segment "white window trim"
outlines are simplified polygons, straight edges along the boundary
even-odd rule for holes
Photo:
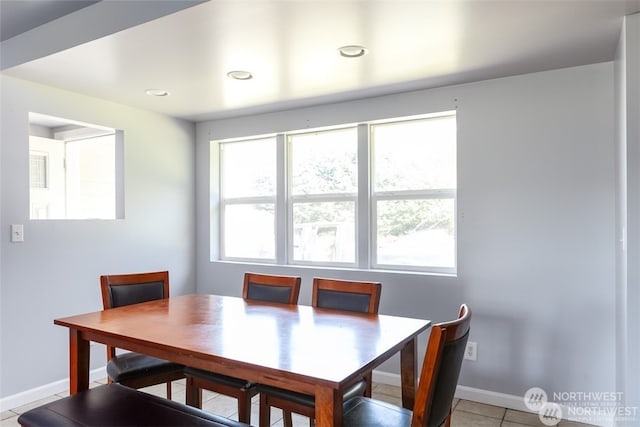
[[[370,141],[370,125],[377,124],[426,119],[456,115],[456,111],[445,111],[436,113],[371,121],[366,123],[357,124],[358,148],[357,152],[358,168],[358,184],[357,193],[346,193],[292,196],[290,184],[291,162],[291,146],[287,142],[288,136],[309,132],[326,131],[354,126],[349,124],[263,135],[212,141],[217,144],[234,141],[244,141],[276,136],[277,188],[275,197],[256,197],[232,199],[225,200],[222,190],[222,155],[218,160],[220,190],[219,209],[219,260],[249,262],[295,266],[332,267],[367,270],[385,270],[402,272],[453,275],[457,274],[458,261],[457,256],[458,235],[457,200],[457,189],[440,189],[374,192],[372,186],[372,145]],[[377,201],[384,200],[413,200],[437,199],[452,199],[454,206],[453,211],[454,233],[454,267],[447,267],[400,265],[391,265],[376,262],[377,235],[376,218]],[[293,204],[303,202],[341,202],[344,201],[355,202],[355,263],[336,262],[293,261]],[[224,229],[224,209],[228,204],[269,203],[275,206],[275,259],[227,257],[223,255]]]
[[[278,200],[280,193],[280,181],[279,176],[281,173],[279,169],[276,169],[276,195],[272,196],[255,196],[226,198],[224,194],[223,175],[224,177],[224,158],[222,147],[227,143],[251,141],[276,137],[276,155],[278,155],[278,136],[272,134],[243,138],[237,138],[219,141],[216,141],[216,148],[218,151],[218,172],[219,192],[220,196],[219,201],[219,230],[218,251],[220,260],[227,261],[261,263],[274,263],[279,264],[278,243],[278,229],[279,207]],[[251,204],[270,204],[274,206],[274,228],[276,237],[274,242],[275,248],[275,258],[259,258],[227,256],[225,252],[225,244],[226,239],[225,230],[226,206],[250,205]]]
[[[293,195],[291,187],[292,159],[292,145],[288,137],[315,132],[328,132],[341,129],[356,128],[358,139],[360,138],[359,127],[351,125],[334,126],[319,129],[290,132],[282,134],[283,141],[286,143],[287,165],[285,172],[287,178],[286,197],[287,197],[286,212],[286,221],[287,251],[286,264],[291,265],[354,268],[359,267],[358,225],[359,223],[359,187],[357,192],[333,193],[329,193],[305,195]],[[293,206],[297,203],[315,203],[346,202],[352,202],[354,205],[354,219],[355,225],[354,246],[355,250],[354,257],[354,262],[330,262],[294,260],[293,255],[293,239],[294,235],[293,231],[294,227],[293,220]],[[357,149],[359,162],[360,158],[359,153],[360,147],[358,143]],[[358,175],[358,185],[360,180]]]

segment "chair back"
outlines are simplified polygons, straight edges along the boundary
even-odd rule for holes
[[[346,311],[375,314],[378,313],[381,291],[381,282],[375,282],[351,281],[322,278],[314,278],[313,283],[312,306],[322,308],[326,308]]]
[[[108,309],[128,305],[149,301],[168,298],[169,296],[169,275],[168,271],[160,271],[162,272],[139,273],[115,275],[104,275],[100,276],[101,291],[104,309]]]
[[[465,303],[460,309],[458,318],[453,321],[440,323],[433,325],[430,336],[420,378],[413,412],[412,427],[440,426],[449,416],[459,376],[470,329],[471,311]]]
[[[103,306],[105,310],[117,307],[155,300],[169,298],[169,275],[168,271],[161,271],[159,272],[140,273],[111,275],[104,275],[100,276],[100,281]],[[107,360],[111,360],[115,355],[115,347],[107,346]]]
[[[247,300],[269,302],[288,304],[297,304],[300,291],[301,281],[301,277],[287,276],[269,275],[254,273],[245,273],[242,297]]]

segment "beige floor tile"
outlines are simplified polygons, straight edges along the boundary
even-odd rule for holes
[[[219,395],[211,399],[210,399],[203,403],[203,410],[219,415],[233,419],[237,420],[237,400],[228,396]]]
[[[186,391],[183,387],[183,389],[172,388],[172,399],[170,400],[181,403],[186,403]],[[165,397],[163,394],[161,397]]]
[[[475,414],[482,415],[488,417],[499,419],[501,420],[505,414],[505,408],[485,404],[466,400],[461,400],[456,406],[456,411],[462,411]]]
[[[152,394],[162,397],[166,397],[166,383],[158,384],[140,389],[141,390],[146,392]],[[173,381],[171,386],[172,394],[176,392],[185,392],[186,388],[185,384],[177,381]],[[91,385],[99,385],[102,383],[95,382]]]
[[[259,397],[255,397],[252,399],[251,420],[251,425],[257,426],[259,422]],[[271,411],[270,421],[272,426],[277,425],[282,426],[282,411],[278,408],[273,408],[272,406]],[[295,413],[292,417],[295,426],[296,420],[297,415]],[[232,419],[237,420],[237,410],[236,413]]]
[[[182,381],[176,381],[172,382],[172,390],[186,390],[186,383]]]
[[[293,414],[292,419],[294,427],[309,427],[310,423],[309,417],[305,417],[301,415]]]
[[[544,424],[540,420],[538,414],[520,411],[509,409],[507,409],[503,420],[535,427],[544,426]]]
[[[372,388],[372,395],[377,394],[383,394],[391,396],[401,397],[402,393],[401,392],[401,388],[397,386],[382,384],[374,384]]]
[[[146,387],[139,389],[139,390],[159,397],[166,398],[166,385],[164,384],[157,384],[152,386]]]
[[[12,411],[5,411],[0,413],[0,421],[3,420],[13,417],[17,415],[17,413]]]
[[[207,390],[202,390],[203,395],[202,397],[203,403],[213,398],[220,396],[220,394]]]
[[[302,416],[298,414],[292,414],[293,427],[309,427],[309,418]],[[275,423],[272,413],[272,422],[271,427],[283,427],[284,425],[281,416],[280,416]],[[251,421],[253,425],[257,425],[257,417],[255,422]]]
[[[503,421],[501,425],[501,427],[530,427],[530,424],[523,424],[510,421]]]
[[[12,411],[18,414],[21,414],[27,411],[32,409],[57,400],[60,398],[57,396],[53,395],[28,404],[15,408],[12,409]]]
[[[594,424],[583,423],[579,422],[564,420],[563,420],[557,425],[560,427],[593,427]]]
[[[477,414],[467,412],[459,411],[454,411],[452,417],[451,427],[500,427],[501,420],[484,416]]]
[[[379,394],[375,392],[372,392],[372,398],[386,402],[394,405],[401,406],[402,406],[402,401],[401,397],[383,394]]]
[[[4,419],[3,418],[0,422],[0,427],[20,427],[20,426],[17,420],[18,416],[14,414],[14,416]]]

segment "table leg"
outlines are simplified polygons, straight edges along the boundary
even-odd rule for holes
[[[316,427],[325,427],[342,426],[343,420],[343,408],[342,395],[338,393],[336,389],[321,387],[316,387],[315,402],[316,402],[315,413],[316,420],[315,421]]]
[[[416,382],[417,345],[417,338],[414,338],[405,345],[401,351],[401,374],[402,396],[402,404],[404,408],[412,410],[414,405],[415,398]]]
[[[69,371],[70,375],[70,394],[72,395],[84,390],[88,390],[89,380],[89,375],[90,347],[89,342],[81,337],[79,331],[74,329],[70,329],[70,367]]]

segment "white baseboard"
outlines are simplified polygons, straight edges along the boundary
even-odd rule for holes
[[[69,378],[60,380],[12,395],[0,399],[0,412],[6,411],[43,399],[52,395],[64,392],[69,390]],[[90,371],[89,380],[90,382],[106,378],[106,368],[104,367]]]
[[[523,396],[512,395],[458,385],[456,389],[455,397],[461,399],[487,404],[530,413],[537,413],[528,409],[525,404]],[[393,374],[374,370],[373,375],[373,381],[378,383],[396,386],[401,386],[401,378],[399,374]],[[614,418],[608,419],[599,418],[597,421],[591,420],[591,421],[570,416],[565,418],[569,420],[587,423],[603,427],[612,427],[616,425]],[[560,405],[563,414],[570,414],[569,407]]]

